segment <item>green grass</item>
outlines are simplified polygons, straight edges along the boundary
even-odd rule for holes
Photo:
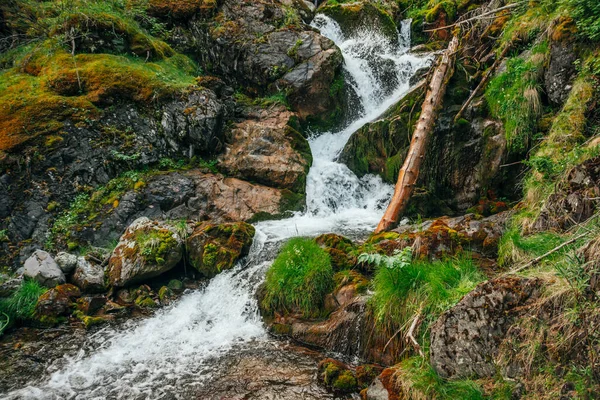
[[[535,136],[537,127],[537,120],[542,112],[542,107],[540,95],[541,89],[539,83],[545,60],[545,55],[548,50],[548,44],[544,42],[532,49],[532,55],[527,61],[517,56],[508,60],[506,71],[491,80],[485,92],[485,96],[489,108],[493,116],[499,118],[504,122],[505,134],[510,150],[518,153],[527,150]]]
[[[459,257],[432,262],[416,260],[401,268],[390,268],[383,266],[377,268],[372,284],[374,293],[369,303],[375,315],[376,323],[387,331],[393,333],[402,328],[408,329],[409,322],[420,310],[424,318],[422,340],[427,343],[426,328],[443,312],[455,305],[459,300],[485,278],[468,254],[464,254]]]
[[[308,317],[316,317],[322,315],[323,303],[325,295],[333,290],[334,286],[333,272],[329,255],[318,245],[313,240],[306,238],[294,238],[285,244],[266,275],[266,295],[263,301],[263,305],[268,311],[290,312],[299,311]]]
[[[18,290],[9,297],[5,299],[0,299],[0,335],[9,326],[19,322],[26,322],[34,318],[35,307],[40,296],[48,290],[40,286],[36,281],[30,280],[24,280]]]
[[[456,399],[467,400],[481,400],[485,398],[481,387],[475,382],[471,380],[445,380],[439,377],[427,360],[420,357],[413,357],[405,360],[400,364],[401,372],[398,379],[403,383],[402,387],[410,388],[411,393],[420,393],[423,397],[414,396],[417,398],[424,398],[442,400],[452,400]]]

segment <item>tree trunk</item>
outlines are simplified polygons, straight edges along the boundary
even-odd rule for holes
[[[438,111],[442,105],[447,84],[453,73],[455,56],[458,45],[458,37],[454,35],[433,74],[423,103],[420,117],[414,131],[407,156],[400,171],[393,196],[388,207],[374,233],[379,233],[393,228],[397,223],[400,216],[405,210],[419,175],[420,167],[424,158],[429,137],[434,127]]]

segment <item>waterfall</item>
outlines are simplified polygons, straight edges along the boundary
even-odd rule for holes
[[[408,91],[410,78],[416,70],[430,63],[430,58],[413,56],[407,53],[410,40],[408,23],[403,23],[397,41],[390,41],[376,31],[365,29],[350,37],[345,37],[337,23],[324,15],[318,15],[312,24],[341,48],[345,60],[344,73],[361,103],[352,122],[341,130],[324,133],[309,140],[314,160],[307,181],[307,210],[288,219],[256,223],[256,236],[249,256],[233,270],[224,272],[212,279],[204,289],[185,294],[172,306],[159,310],[150,319],[130,321],[120,328],[106,328],[93,335],[76,356],[50,367],[49,378],[9,394],[8,399],[22,399],[181,398],[177,393],[193,393],[192,387],[200,386],[218,372],[229,352],[251,347],[255,349],[272,342],[262,324],[254,294],[274,256],[279,242],[287,238],[302,235],[311,236],[326,232],[350,234],[367,232],[375,227],[394,189],[377,177],[369,175],[360,179],[336,159],[353,132],[378,117]]]

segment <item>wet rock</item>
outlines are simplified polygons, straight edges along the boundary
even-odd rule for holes
[[[65,283],[66,281],[64,274],[50,254],[42,250],[36,250],[26,261],[24,265],[24,276],[35,280],[42,285],[48,287],[53,287],[57,285]]]
[[[363,400],[399,400],[405,398],[402,389],[397,387],[395,380],[395,375],[398,370],[394,367],[383,369],[383,371],[372,382],[361,394]]]
[[[116,107],[104,109],[102,117],[94,123],[76,124],[68,120],[64,122],[60,137],[52,146],[26,147],[17,152],[7,152],[1,160],[2,170],[12,173],[0,175],[0,212],[3,220],[10,216],[0,230],[7,229],[8,238],[14,244],[32,239],[27,250],[43,247],[50,222],[67,208],[77,194],[78,188],[95,188],[103,186],[126,171],[141,169],[158,162],[164,158],[180,159],[198,155],[208,158],[222,149],[224,142],[224,121],[233,113],[232,101],[227,97],[220,98],[210,89],[193,88],[183,93],[142,107],[126,102]],[[141,215],[133,215],[144,207],[127,202],[128,210],[123,210],[125,217],[133,217],[128,220],[110,221],[107,229],[102,231],[102,224],[84,223],[65,237],[56,237],[60,246],[67,247],[67,242],[81,240],[81,244],[106,245],[117,238],[131,222]],[[8,256],[7,247],[0,244],[1,256]],[[33,163],[30,156],[34,152],[40,156]],[[21,193],[31,193],[27,197]]]
[[[130,225],[122,236],[109,261],[108,269],[106,273],[110,284],[116,287],[122,287],[157,276],[173,268],[181,259],[183,255],[183,241],[177,232],[172,226],[143,217],[136,220]]]
[[[54,258],[56,262],[65,275],[73,272],[77,264],[77,256],[75,255],[64,252],[59,252]]]
[[[231,133],[231,143],[222,157],[219,165],[228,175],[276,188],[287,189],[301,193],[305,192],[306,178],[312,159],[310,148],[306,139],[290,125],[292,119],[295,115],[281,107],[273,107],[260,113],[257,119],[250,119],[236,125]]]
[[[454,307],[443,314],[431,327],[430,361],[433,367],[442,378],[492,377],[496,374],[497,368],[493,361],[500,344],[514,320],[526,305],[535,300],[540,294],[541,280],[515,277],[501,277],[480,284]]]
[[[172,280],[170,280],[167,286],[171,291],[176,292],[178,293],[183,291],[183,284],[180,280],[174,279]]]
[[[243,222],[216,225],[214,224],[203,224],[197,227],[192,234],[186,241],[186,246],[189,262],[192,266],[206,277],[210,278],[223,271],[234,267],[236,262],[242,257],[247,254],[251,246],[255,231],[253,226]]]
[[[175,298],[175,294],[174,293],[169,287],[165,286],[164,286],[159,289],[158,294],[159,300],[161,304],[167,304]]]
[[[77,259],[75,271],[72,277],[72,282],[80,288],[83,292],[90,293],[98,293],[106,290],[105,277],[105,272],[102,266],[89,261],[84,257],[78,257]]]
[[[575,62],[578,57],[578,51],[577,46],[574,40],[574,33],[576,30],[575,22],[570,18],[564,16],[559,19],[550,43],[550,58],[544,74],[544,81],[545,91],[549,99],[554,105],[561,106],[567,98],[572,87],[572,82],[577,72]]]
[[[483,197],[490,197],[490,191],[498,196],[511,198],[517,196],[509,177],[514,175],[499,168],[505,163],[510,163],[503,127],[500,122],[487,118],[481,101],[475,101],[465,118],[454,123],[453,119],[469,93],[467,83],[453,79],[448,88],[443,110],[441,110],[420,172],[415,191],[408,208],[409,213],[422,216],[463,213],[478,202]],[[338,158],[360,177],[369,174],[380,175],[385,182],[395,184],[399,171],[403,164],[410,144],[410,139],[419,116],[425,85],[421,83],[396,104],[388,109],[381,119],[367,124],[353,134]]]
[[[70,314],[73,303],[81,294],[79,288],[70,284],[63,284],[50,289],[39,298],[35,308],[35,315],[37,319],[46,324],[54,324],[60,321],[60,317]]]

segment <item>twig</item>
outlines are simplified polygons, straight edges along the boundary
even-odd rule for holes
[[[474,17],[461,21],[459,21],[453,24],[445,26],[427,30],[423,30],[423,32],[434,32],[440,30],[447,29],[459,25],[475,20],[481,19],[481,18],[495,13],[503,10],[513,8],[524,3],[522,0],[521,2],[513,3],[493,10],[486,12]]]
[[[559,250],[568,245],[586,236],[590,232],[586,232],[577,236],[558,246],[538,257],[525,264],[522,266],[509,271],[509,274],[513,274],[529,267],[537,264],[543,259]]]
[[[421,310],[419,310],[419,311],[413,320],[408,332],[407,333],[407,339],[411,342],[413,346],[418,352],[421,357],[424,357],[424,353],[422,351],[420,346],[416,340],[413,335],[421,316]]]
[[[506,55],[511,47],[511,43],[508,43],[498,58],[494,62],[493,64],[488,70],[478,85],[473,91],[469,97],[465,102],[455,117],[454,120],[455,123],[461,118],[464,112],[470,104],[474,98],[478,95],[479,91],[486,85],[492,75]]]
[[[505,164],[500,165],[499,168],[507,167],[519,164],[521,164],[524,162],[522,161],[518,161],[516,162]]]
[[[76,60],[75,55],[76,47],[75,43],[74,28],[71,28],[71,33],[72,57],[78,82],[78,84],[80,92],[83,92],[82,85]]]

